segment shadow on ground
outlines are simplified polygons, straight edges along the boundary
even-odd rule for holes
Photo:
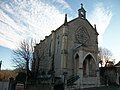
[[[91,88],[81,89],[84,90],[120,90],[120,86],[102,86],[104,87],[99,87]]]

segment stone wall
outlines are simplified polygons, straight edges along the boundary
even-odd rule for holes
[[[100,70],[100,78],[101,84],[106,85],[117,85],[116,80],[117,82],[117,68],[115,67],[101,67]]]
[[[1,81],[0,84],[0,90],[8,90],[9,82],[7,82]]]

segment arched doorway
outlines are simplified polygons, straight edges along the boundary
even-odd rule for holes
[[[74,62],[75,70],[75,74],[77,74],[79,69],[79,55],[77,53],[75,56],[75,64]]]
[[[83,62],[83,77],[95,77],[96,75],[96,64],[94,59],[90,54],[86,56]]]

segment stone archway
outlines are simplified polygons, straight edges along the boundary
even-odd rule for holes
[[[92,56],[91,54],[88,54],[85,58],[83,62],[83,77],[96,77],[96,64],[95,60]]]

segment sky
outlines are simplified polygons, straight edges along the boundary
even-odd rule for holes
[[[119,39],[120,37],[120,10],[120,0],[0,0],[0,60],[2,60],[2,69],[13,69],[14,64],[12,61],[12,50],[16,49],[16,45],[22,40],[24,39],[28,39],[32,38],[37,40],[38,42],[46,36],[48,36],[51,32],[51,31],[56,29],[61,25],[64,23],[64,19],[66,12],[68,16],[68,21],[69,21],[77,17],[78,17],[78,9],[80,8],[80,4],[83,3],[83,7],[85,8],[87,16],[87,20],[93,25],[96,24],[97,30],[99,34],[98,40],[99,44],[99,46],[109,49],[112,53],[117,62],[119,61],[120,53],[119,47],[120,45]]]

